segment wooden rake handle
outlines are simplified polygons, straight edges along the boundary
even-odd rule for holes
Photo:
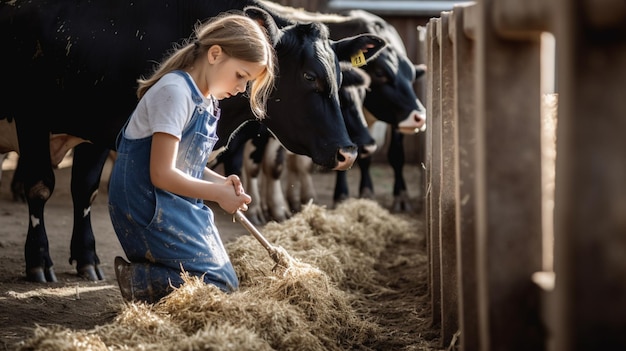
[[[261,233],[247,218],[240,210],[237,210],[234,215],[239,221],[247,230],[251,234],[257,239],[268,252],[272,258],[278,264],[280,260],[278,258],[277,250]]]

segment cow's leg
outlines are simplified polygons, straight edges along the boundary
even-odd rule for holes
[[[349,187],[347,179],[347,175],[346,171],[336,171],[336,180],[335,187],[333,195],[333,202],[335,206],[349,197]]]
[[[53,193],[55,184],[55,175],[51,165],[49,147],[49,134],[45,126],[29,125],[24,132],[18,128],[18,135],[21,153],[18,161],[16,174],[23,185],[23,191],[28,206],[29,222],[25,246],[26,278],[31,281],[40,282],[57,282],[53,267],[53,262],[49,253],[49,244],[45,227],[44,214],[44,206]]]
[[[295,213],[299,211],[300,206],[301,202],[300,197],[300,190],[301,184],[300,182],[298,157],[301,156],[292,153],[288,153],[286,162],[287,168],[287,174],[286,178],[287,182],[286,193],[287,202],[291,211],[291,212]]]
[[[71,190],[74,212],[74,219],[69,261],[71,265],[75,261],[78,275],[90,280],[95,281],[104,279],[103,273],[99,266],[100,261],[96,253],[95,240],[91,222],[91,206],[97,195],[103,167],[108,157],[110,150],[88,143],[83,143],[75,147],[74,151],[71,182]]]
[[[312,174],[314,165],[312,159],[306,156],[301,156],[299,162],[300,163],[299,168],[301,170],[300,175],[300,194],[301,204],[305,204],[316,201],[317,195],[313,181]]]
[[[287,201],[291,212],[296,213],[301,211],[301,205],[316,200],[317,196],[313,182],[312,174],[313,168],[313,163],[311,158],[303,155],[299,155],[288,152],[287,159]]]
[[[394,129],[391,129],[388,152],[388,161],[392,168],[394,175],[393,198],[393,202],[391,210],[394,212],[409,212],[413,211],[413,207],[410,202],[403,174],[403,169],[405,161],[405,157],[403,143],[403,135],[398,131]]]
[[[287,204],[282,187],[281,179],[285,165],[285,150],[279,142],[274,137],[268,139],[262,164],[265,200],[269,217],[278,222],[284,221],[292,215]]]
[[[18,161],[12,177],[10,187],[13,199],[16,202],[26,202],[26,195],[24,191],[24,181],[22,173],[24,167],[20,167],[19,155],[18,157]]]
[[[246,192],[252,197],[252,201],[248,206],[246,213],[246,217],[254,224],[258,225],[266,223],[266,219],[263,211],[261,194],[259,180],[264,151],[267,143],[267,134],[259,133],[257,136],[245,143],[243,154],[243,165],[242,169]]]
[[[310,157],[299,155],[295,155],[298,156],[298,164],[300,184],[300,203],[305,204],[316,201],[317,195],[313,181],[312,174],[314,166],[312,159]],[[302,209],[298,208],[298,212]]]
[[[372,157],[368,157],[360,158],[357,161],[360,171],[359,198],[374,199],[374,188],[373,183],[370,172]]]

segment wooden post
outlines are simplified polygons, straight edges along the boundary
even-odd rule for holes
[[[555,341],[556,351],[600,350],[626,350],[626,140],[624,133],[626,126],[626,3],[615,0],[608,1],[558,0],[556,40],[557,44],[558,93],[558,109],[555,212],[555,262],[556,284],[554,292]]]
[[[523,16],[528,2],[498,0],[483,0],[478,3],[477,54],[476,66],[477,74],[476,117],[477,121],[476,158],[476,210],[478,306],[481,350],[513,351],[544,350],[544,332],[540,317],[540,290],[531,280],[532,274],[542,269],[540,113],[540,32],[521,32],[522,24],[515,22],[516,28],[501,27],[510,22],[493,20],[500,18],[517,18],[514,13]],[[507,6],[498,6],[499,1],[504,1]],[[494,9],[507,12],[505,16]]]
[[[440,241],[439,237],[440,229],[440,211],[441,165],[441,137],[440,86],[439,48],[437,37],[437,27],[440,20],[432,17],[427,26],[429,51],[429,56],[427,76],[429,89],[427,93],[428,95],[427,108],[430,113],[430,121],[427,131],[427,157],[429,163],[428,181],[427,185],[428,193],[428,231],[430,279],[430,286],[432,317],[432,327],[440,326],[441,318],[441,292]]]
[[[456,120],[457,150],[456,185],[456,238],[458,281],[460,345],[461,351],[479,351],[479,334],[478,323],[476,270],[475,217],[475,135],[476,131],[475,100],[475,49],[474,49],[476,5],[471,5],[458,5],[454,7],[450,22],[450,34],[453,44],[454,72],[454,116]]]
[[[441,252],[440,256],[441,278],[441,338],[443,345],[449,345],[458,329],[458,291],[456,249],[456,184],[455,180],[456,172],[456,129],[454,115],[454,89],[453,80],[454,76],[452,44],[449,34],[449,24],[450,12],[441,12],[437,36],[440,52],[440,85],[441,93],[440,103],[441,125],[441,175],[440,198],[440,231],[439,235]]]

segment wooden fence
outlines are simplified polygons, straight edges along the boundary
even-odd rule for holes
[[[432,323],[441,329],[441,346],[464,350],[549,350],[564,351],[587,350],[626,350],[626,139],[623,135],[626,128],[626,3],[622,0],[482,0],[458,5],[427,22],[422,42],[428,67],[426,92],[429,123],[426,136],[425,217],[427,223]],[[545,179],[547,163],[542,162],[542,98],[554,91],[558,96],[558,121],[556,125],[556,162],[553,194]]]

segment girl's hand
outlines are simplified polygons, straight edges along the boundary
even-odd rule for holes
[[[233,174],[234,175],[229,175],[226,179],[226,183],[231,183],[234,188],[236,196],[237,195],[245,194],[242,183],[239,177],[238,176]]]
[[[247,211],[248,207],[247,204],[251,203],[251,197],[245,193],[242,183],[238,176],[234,175],[229,175],[226,180],[224,184],[227,186],[232,186],[234,193],[234,197],[229,197],[227,201],[220,202],[220,206],[229,213],[234,213],[238,210]]]

